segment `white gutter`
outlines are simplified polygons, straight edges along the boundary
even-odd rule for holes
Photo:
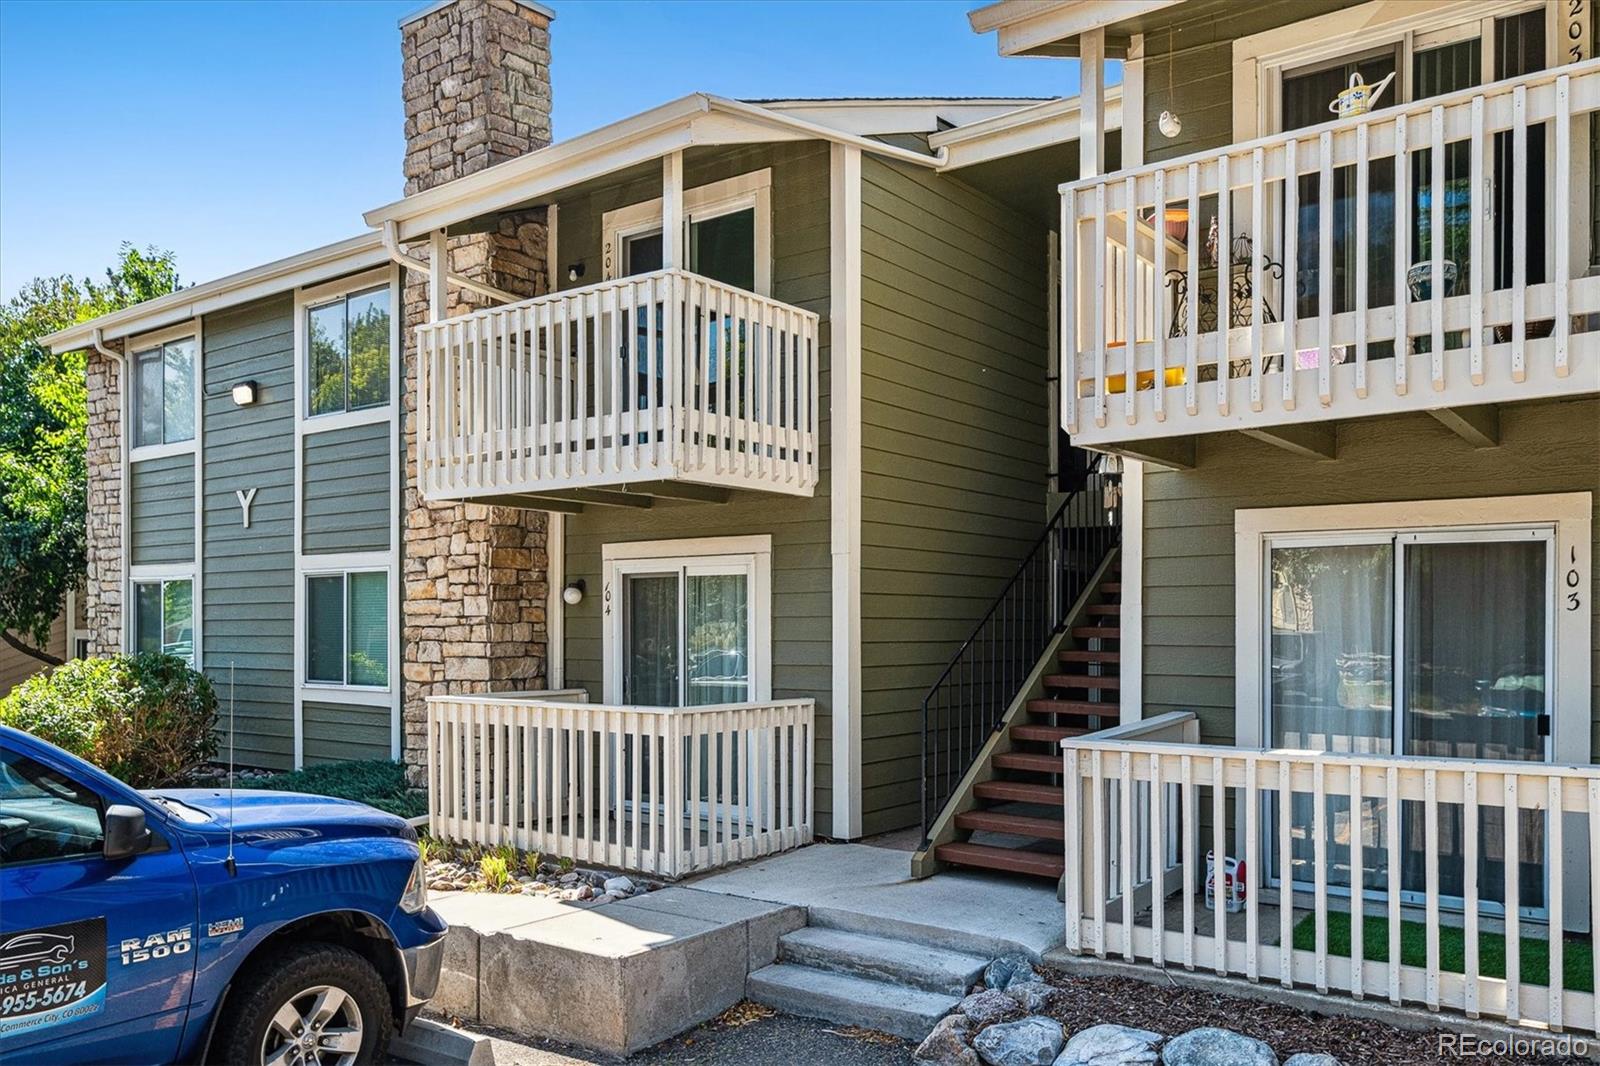
[[[384,220],[381,236],[383,245],[393,262],[423,274],[429,274],[431,270],[429,263],[410,256],[400,246],[398,238],[398,223],[392,219]],[[445,278],[458,287],[495,299],[503,303],[516,303],[525,298],[470,279],[446,269]]]
[[[123,354],[105,347],[103,341],[103,331],[101,327],[94,327],[91,336],[91,346],[93,350],[119,364],[124,363],[125,359]]]

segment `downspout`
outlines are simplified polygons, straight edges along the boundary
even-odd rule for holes
[[[91,336],[92,349],[119,367],[119,462],[120,484],[119,492],[121,577],[120,651],[130,650],[127,616],[131,603],[131,577],[128,560],[131,556],[130,531],[130,505],[131,501],[130,472],[130,396],[129,364],[124,354],[105,347],[102,327],[94,327]],[[104,634],[95,634],[97,640]]]
[[[393,262],[403,267],[425,274],[430,272],[429,264],[408,254],[399,246],[397,221],[391,219],[384,222],[381,236],[384,247]],[[525,297],[512,294],[447,270],[445,274],[447,281],[463,289],[483,295],[503,303],[514,303],[522,301]]]

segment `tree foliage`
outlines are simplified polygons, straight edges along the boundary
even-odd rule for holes
[[[38,339],[70,325],[172,292],[179,284],[172,253],[151,248],[141,251],[125,243],[103,282],[66,276],[34,279],[0,309],[0,639],[49,664],[59,661],[40,648],[47,642],[50,626],[64,608],[68,592],[81,587],[86,563],[86,488],[87,399],[84,352],[50,353]]]

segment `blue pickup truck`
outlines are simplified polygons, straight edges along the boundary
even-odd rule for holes
[[[438,985],[445,923],[429,908],[415,834],[405,821],[355,802],[287,793],[182,789],[135,790],[85,762],[26,733],[0,726],[0,1063],[224,1063],[254,1066],[349,1066],[381,1060],[392,1033],[410,1022]]]

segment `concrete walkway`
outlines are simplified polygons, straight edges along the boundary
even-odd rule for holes
[[[1064,941],[1064,914],[1052,883],[972,871],[949,871],[919,882],[909,877],[911,852],[859,844],[818,844],[685,881],[684,888],[806,909],[811,923],[990,956],[1019,952],[1038,958]]]

